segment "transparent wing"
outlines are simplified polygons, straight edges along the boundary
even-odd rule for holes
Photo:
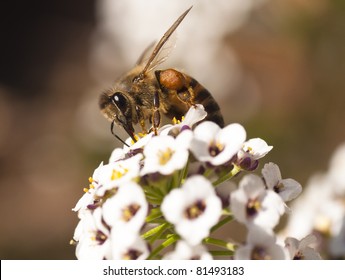
[[[138,59],[136,63],[137,67],[139,65],[145,65],[147,62],[154,49],[156,42],[152,42],[151,44],[147,46],[145,50],[143,52]]]
[[[150,71],[160,64],[165,61],[174,47],[176,42],[176,36],[174,32],[184,18],[188,13],[192,7],[191,7],[183,13],[165,33],[158,43],[156,44],[147,60],[145,60],[146,54],[149,48],[146,49],[140,59],[145,66],[137,78],[142,79],[148,71]]]
[[[158,66],[158,65],[163,63],[169,56],[175,47],[177,40],[177,36],[174,32],[164,44],[158,53],[157,52],[151,61],[150,59],[153,54],[155,49],[155,45],[151,44],[145,51],[142,55],[142,57],[138,64],[143,66],[145,70],[145,73],[151,71]]]

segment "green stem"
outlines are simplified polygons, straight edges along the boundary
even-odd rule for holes
[[[160,245],[154,249],[148,257],[147,259],[151,259],[155,257],[161,251],[169,246],[173,244],[178,240],[179,240],[179,236],[175,234],[173,235],[172,235],[165,241]]]
[[[213,232],[217,230],[224,225],[229,222],[233,220],[233,216],[228,216],[226,217],[222,220],[218,222],[215,226],[212,227],[210,231]]]
[[[180,174],[178,184],[179,186],[182,185],[184,181],[188,174],[189,162],[189,160],[188,160],[186,165],[185,166],[180,172]]]
[[[230,179],[240,172],[241,170],[240,166],[234,165],[233,169],[228,173],[224,176],[220,178],[214,182],[213,183],[214,186],[217,186],[222,183]]]
[[[234,252],[235,248],[235,245],[233,244],[222,240],[209,237],[208,237],[203,240],[203,243],[211,245],[214,245],[219,247],[224,248],[230,251]]]
[[[161,212],[160,208],[153,208],[152,210],[151,208],[150,214],[147,216],[145,221],[148,223],[149,223],[154,220],[161,217],[162,216],[162,212]]]
[[[203,174],[204,177],[208,178],[213,171],[212,169],[206,169],[204,173]]]
[[[167,223],[164,223],[160,225],[149,230],[141,235],[141,236],[143,239],[147,239],[153,235],[160,233],[164,230],[168,228],[171,225]]]

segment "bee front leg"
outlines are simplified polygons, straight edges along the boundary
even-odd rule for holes
[[[157,135],[157,130],[159,126],[161,121],[161,117],[159,109],[160,105],[159,95],[157,91],[154,93],[153,104],[153,110],[151,122],[152,122],[152,128],[153,130],[155,135]]]
[[[148,131],[147,131],[145,119],[142,111],[139,106],[137,106],[135,107],[138,119],[138,121],[141,127],[143,135],[148,134]]]

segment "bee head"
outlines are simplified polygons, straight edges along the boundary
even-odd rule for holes
[[[124,129],[133,140],[135,140],[134,135],[134,129],[132,123],[132,107],[127,95],[122,92],[117,91],[114,93],[105,93],[101,95],[99,103],[102,113],[110,120],[114,123],[123,127]]]

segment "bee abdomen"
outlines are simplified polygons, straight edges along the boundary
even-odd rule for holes
[[[224,127],[224,121],[219,106],[208,90],[205,88],[193,78],[174,69],[166,69],[168,70],[155,71],[155,74],[162,92],[169,96],[170,100],[173,100],[173,96],[177,96],[177,98],[189,107],[196,104],[202,104],[207,112],[207,116],[205,120],[208,120],[217,123],[220,127]],[[173,112],[177,113],[179,105],[172,105],[168,114],[169,115]]]
[[[206,112],[207,112],[207,116],[205,120],[208,120],[217,123],[220,127],[224,127],[224,120],[220,110],[220,108],[218,104],[208,90],[205,88],[193,78],[191,78],[191,82],[190,85],[194,93],[194,97],[193,100],[195,104],[201,104],[203,105]]]

